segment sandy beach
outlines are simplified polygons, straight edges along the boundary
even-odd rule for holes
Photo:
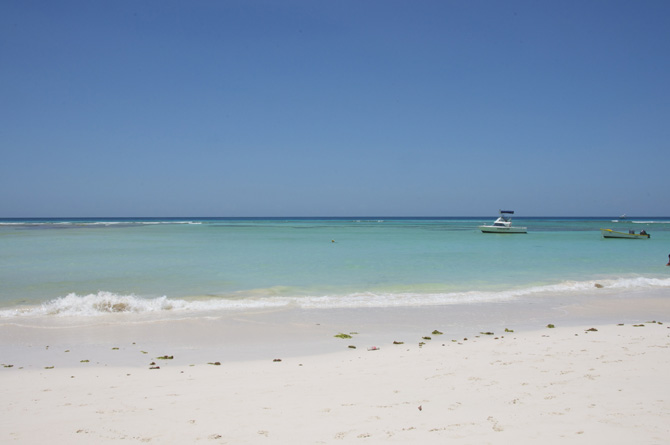
[[[4,443],[110,443],[118,441],[160,443],[460,443],[464,444],[609,443],[667,443],[670,439],[670,350],[670,310],[663,293],[650,298],[562,305],[519,315],[519,303],[478,311],[490,315],[440,327],[441,310],[349,311],[293,311],[235,314],[223,318],[109,323],[98,321],[73,326],[62,320],[36,324],[15,321],[0,325],[2,398],[0,439]]]

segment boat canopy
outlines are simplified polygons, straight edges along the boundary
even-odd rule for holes
[[[500,210],[500,213],[503,214],[514,214],[514,211],[508,210]]]

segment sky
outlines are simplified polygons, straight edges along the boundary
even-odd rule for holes
[[[501,207],[516,210],[518,216],[670,216],[670,1],[601,0],[531,1],[262,0],[140,1],[2,0],[0,10],[0,217],[326,216],[495,216]]]

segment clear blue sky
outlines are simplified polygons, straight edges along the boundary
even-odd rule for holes
[[[0,5],[0,217],[66,216],[495,216],[499,208],[510,207],[520,216],[567,216],[670,215],[670,1],[477,1],[309,0],[171,1],[161,0],[67,1],[3,0]]]

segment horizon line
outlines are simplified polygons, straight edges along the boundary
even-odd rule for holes
[[[358,215],[348,215],[338,216],[334,215],[318,216],[314,215],[310,216],[291,215],[281,216],[263,216],[259,215],[251,216],[196,216],[192,215],[188,216],[82,216],[24,216],[8,217],[0,216],[0,220],[45,219],[175,219],[179,218],[184,219],[251,219],[258,218],[291,219],[296,218],[301,219],[320,218],[318,219],[331,218],[339,219],[346,218],[358,218],[369,219],[392,218],[397,219],[401,218],[405,219],[414,218],[434,219],[453,218],[483,218],[494,217],[490,214],[485,215],[454,215],[450,216],[444,215],[413,215],[409,216],[391,215],[370,215],[366,216]],[[572,215],[568,216],[548,215],[531,215],[523,216],[515,215],[515,218],[614,218],[624,220],[634,218],[670,218],[670,216],[650,215],[629,215],[624,216],[602,215]]]

